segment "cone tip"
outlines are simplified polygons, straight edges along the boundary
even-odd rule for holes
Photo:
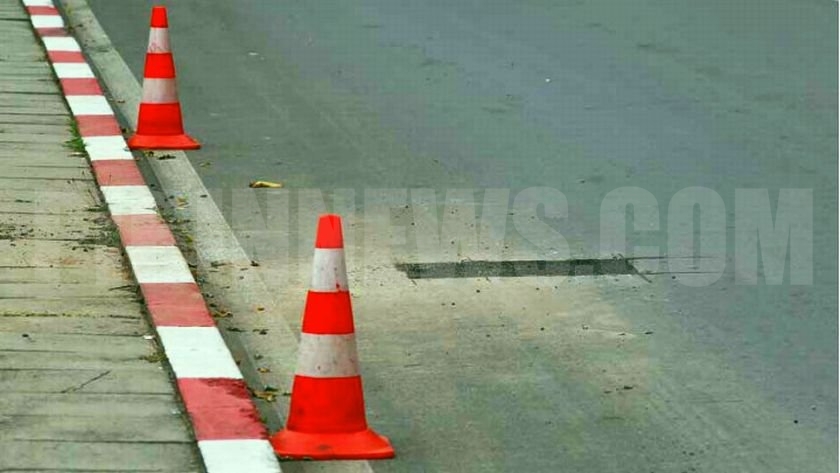
[[[152,6],[151,27],[166,28],[168,27],[167,13],[166,6]]]
[[[343,235],[340,215],[330,214],[320,216],[318,224],[315,246],[317,248],[343,248]]]

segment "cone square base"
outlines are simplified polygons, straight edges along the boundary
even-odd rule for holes
[[[371,459],[387,459],[395,457],[395,452],[387,437],[378,434],[370,429],[358,432],[342,433],[311,433],[292,431],[285,429],[275,434],[271,439],[271,443],[277,456],[283,459],[306,460],[331,460],[352,459],[356,460]]]
[[[172,135],[146,135],[135,134],[127,142],[129,148],[133,150],[135,149],[156,150],[160,149],[175,150],[192,150],[200,148],[200,144],[195,140],[186,134]]]

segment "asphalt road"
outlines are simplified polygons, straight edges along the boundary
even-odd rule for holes
[[[244,247],[276,278],[289,323],[297,325],[305,286],[297,277],[297,264],[308,265],[312,218],[301,210],[312,203],[299,189],[355,189],[357,200],[348,207],[348,231],[365,233],[349,243],[370,421],[396,441],[399,459],[374,464],[375,471],[834,471],[837,461],[837,3],[829,1],[655,2],[437,2],[206,2],[184,0],[170,4],[170,24],[187,127],[205,146],[189,155],[230,220]],[[537,185],[559,189],[568,201],[568,217],[549,221],[565,237],[572,257],[601,257],[601,205],[610,190],[630,186],[645,189],[659,202],[660,232],[647,226],[627,235],[633,245],[660,245],[662,256],[691,256],[699,246],[679,239],[668,245],[666,228],[695,211],[692,203],[673,203],[681,189],[702,185],[720,195],[720,207],[710,203],[703,218],[724,218],[725,228],[704,234],[700,251],[724,255],[725,274],[710,286],[689,287],[683,274],[603,277],[408,280],[392,266],[394,261],[450,261],[462,258],[556,257],[557,242],[511,236],[508,245],[448,252],[414,243],[395,245],[379,236],[378,206],[361,202],[365,188],[478,188],[508,188],[512,195]],[[812,189],[813,283],[745,284],[734,276],[736,189],[768,189],[774,211],[779,188]],[[97,17],[137,77],[141,77],[150,2],[90,1]],[[259,202],[245,186],[253,179],[282,180],[290,192],[263,193]],[[410,225],[408,216],[389,210],[389,223]],[[274,216],[289,200],[293,204],[288,219]],[[468,223],[452,232],[457,241],[470,232]],[[809,212],[808,206],[793,206],[795,215]]]

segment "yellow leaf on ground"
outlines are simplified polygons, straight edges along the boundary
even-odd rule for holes
[[[275,182],[267,181],[262,181],[259,180],[250,182],[249,187],[254,188],[282,188],[284,184]]]

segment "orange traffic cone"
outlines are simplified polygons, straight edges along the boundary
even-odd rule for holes
[[[290,408],[286,428],[272,436],[271,441],[275,452],[279,457],[297,459],[374,459],[391,458],[396,454],[388,439],[376,433],[368,427],[365,415],[363,392],[356,347],[353,318],[345,266],[341,220],[338,215],[322,215],[318,223],[311,287],[308,293],[304,311],[297,369],[293,384]]]
[[[177,94],[174,62],[170,47],[166,7],[156,5],[152,10],[150,34],[144,71],[143,92],[139,110],[136,134],[127,141],[130,149],[198,149],[200,144],[184,133],[181,110]]]

